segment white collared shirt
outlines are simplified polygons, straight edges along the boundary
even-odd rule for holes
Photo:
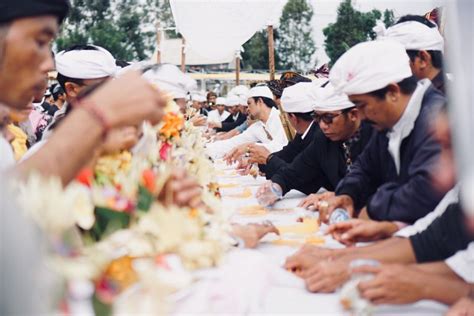
[[[399,120],[387,134],[389,140],[388,145],[388,150],[392,157],[396,166],[397,174],[400,172],[400,147],[403,140],[410,134],[414,127],[417,118],[421,109],[422,100],[426,91],[432,83],[429,79],[425,79],[418,81],[417,87],[410,99],[407,106]]]
[[[310,125],[308,126],[306,130],[301,137],[302,140],[304,140],[304,139],[307,135],[312,127],[312,126],[314,123],[314,121],[311,121]]]
[[[230,114],[229,112],[224,110],[222,114],[219,113],[217,109],[209,112],[208,115],[207,121],[216,123],[224,121]]]
[[[459,186],[457,185],[446,193],[442,200],[438,204],[433,211],[429,213],[423,217],[419,219],[413,224],[409,226],[405,227],[394,234],[394,236],[399,237],[407,238],[421,232],[428,228],[433,221],[444,213],[449,205],[455,203],[459,201]]]
[[[450,268],[452,270],[460,277],[465,281],[469,283],[474,283],[474,242],[471,242],[465,250],[459,251],[449,258],[444,261]]]
[[[284,129],[279,116],[279,112],[277,109],[273,108],[265,125],[261,120],[253,124],[242,133],[229,139],[215,142],[207,145],[208,153],[215,158],[220,158],[235,147],[247,143],[260,143],[272,153],[281,150],[288,142]],[[271,138],[270,140],[265,131],[266,129]]]

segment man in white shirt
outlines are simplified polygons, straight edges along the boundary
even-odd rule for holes
[[[277,110],[275,102],[273,100],[273,95],[267,86],[258,86],[250,89],[248,100],[248,111],[251,118],[259,120],[242,133],[230,139],[212,143],[208,145],[208,151],[211,156],[215,158],[219,158],[225,156],[223,155],[230,152],[235,150],[245,152],[245,148],[250,144],[260,143],[268,149],[271,153],[281,150],[288,142],[280,117],[280,112]]]
[[[225,98],[221,97],[220,97],[216,99],[216,109],[209,112],[208,117],[208,123],[218,123],[222,122],[227,119],[227,118],[230,114],[229,112],[225,110],[226,100]]]

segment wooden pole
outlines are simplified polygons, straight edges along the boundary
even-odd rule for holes
[[[270,80],[274,80],[275,78],[275,69],[274,50],[274,40],[273,27],[272,25],[268,25],[267,29],[268,41],[269,61],[269,66]]]
[[[240,58],[238,54],[236,57],[236,66],[235,64],[236,70],[235,70],[236,72],[236,86],[240,85]]]
[[[157,42],[157,57],[156,61],[159,65],[161,62],[161,37],[160,22],[157,22],[156,28],[157,30],[156,40]]]
[[[186,41],[184,37],[182,39],[181,59],[181,70],[184,74],[186,70],[185,65],[185,54],[186,56],[185,49]]]

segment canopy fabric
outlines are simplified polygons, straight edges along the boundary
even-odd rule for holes
[[[280,0],[229,0],[225,1],[219,0],[171,0],[170,4],[175,22],[177,31],[181,33],[186,40],[187,46],[191,47],[197,54],[213,59],[219,59],[240,52],[241,46],[253,36],[258,31],[269,25],[276,25],[279,19],[284,2]]]

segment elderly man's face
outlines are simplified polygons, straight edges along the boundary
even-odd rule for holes
[[[54,67],[50,46],[51,42],[58,32],[58,24],[56,16],[46,16],[17,19],[10,24],[8,28],[3,28],[0,32],[4,32],[3,36],[0,35],[0,101],[11,107],[21,110],[26,108],[26,106],[40,90],[44,93],[44,81],[48,71],[52,70]]]

